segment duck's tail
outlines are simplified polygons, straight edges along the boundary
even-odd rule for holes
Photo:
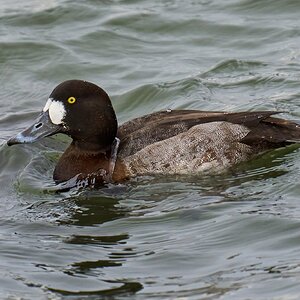
[[[291,144],[300,144],[300,123],[284,119],[277,118],[273,117],[268,117],[261,120],[254,128],[250,128],[251,130],[247,136],[243,138],[242,142],[248,144],[253,144],[255,143],[260,144],[264,144],[270,148],[275,148],[285,146]]]

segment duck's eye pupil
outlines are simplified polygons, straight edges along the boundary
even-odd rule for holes
[[[72,104],[76,102],[76,98],[74,97],[69,97],[67,101],[68,101],[68,103]]]

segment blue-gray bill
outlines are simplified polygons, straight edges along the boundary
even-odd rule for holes
[[[46,112],[42,112],[33,124],[18,134],[14,137],[10,138],[7,142],[7,145],[10,146],[16,144],[28,143],[32,143],[44,137],[50,136],[55,134],[61,131],[62,129],[62,125],[57,125],[52,123],[50,119],[48,111]]]

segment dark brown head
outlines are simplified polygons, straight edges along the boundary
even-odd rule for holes
[[[87,81],[77,80],[69,80],[60,84],[52,91],[47,102],[40,115],[34,124],[7,142],[10,145],[21,143],[31,143],[43,137],[52,135],[56,133],[64,133],[72,137],[75,144],[82,148],[89,150],[108,149],[116,136],[117,128],[117,119],[109,97],[105,91],[96,85]]]

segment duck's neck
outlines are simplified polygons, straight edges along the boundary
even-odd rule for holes
[[[109,175],[110,165],[111,149],[112,145],[109,147],[102,147],[98,144],[92,143],[75,141],[73,140],[72,142],[60,158],[55,168],[54,172],[53,177],[56,182],[63,182],[68,180],[74,177],[79,174],[84,178],[90,174],[102,172]]]
[[[110,180],[111,181],[113,173],[115,168],[117,157],[118,150],[120,142],[119,138],[115,137],[114,141],[109,145],[104,147],[103,144],[101,147],[99,144],[83,142],[79,143],[79,141],[74,141],[73,139],[71,146],[75,148],[79,152],[85,153],[84,156],[91,155],[104,156],[105,162],[108,158],[108,167],[106,171],[107,172],[108,180]]]
[[[71,146],[78,151],[83,153],[90,154],[94,155],[100,153],[105,153],[109,152],[112,146],[112,143],[106,144],[99,143],[98,141],[80,140],[74,140],[73,138],[73,140],[70,146]]]

